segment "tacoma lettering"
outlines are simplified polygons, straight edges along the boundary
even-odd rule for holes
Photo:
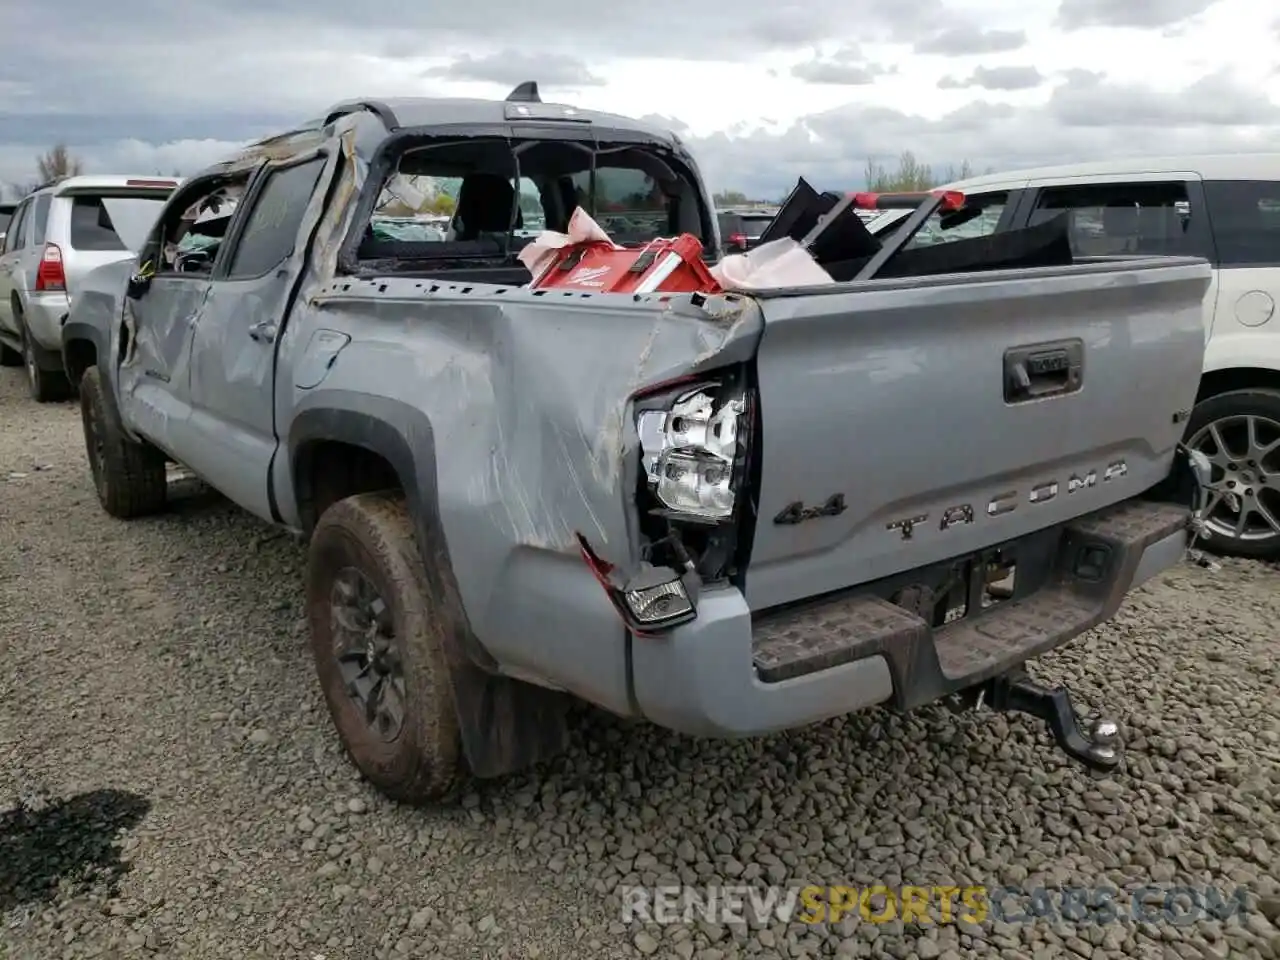
[[[1065,491],[1068,496],[1127,475],[1127,462],[1118,459],[1107,465],[1100,478],[1097,470],[1091,469],[1083,473],[1073,473],[1065,480]],[[938,528],[943,531],[973,523],[976,513],[972,503],[962,503],[946,507],[941,514]],[[986,515],[991,518],[1014,512],[1024,496],[1016,489],[1010,489],[993,496],[986,505]],[[1046,479],[1031,486],[1024,497],[1027,503],[1038,505],[1054,500],[1063,488],[1057,479]],[[929,513],[894,520],[886,524],[886,529],[899,531],[903,540],[911,538],[916,526],[928,520]]]

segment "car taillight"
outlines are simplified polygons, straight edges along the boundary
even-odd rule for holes
[[[665,409],[645,409],[637,416],[637,429],[641,446],[643,470],[652,495],[673,518],[717,525],[733,517],[736,500],[736,474],[740,472],[749,432],[748,425],[749,398],[746,392],[723,391],[718,384],[704,384],[676,393]]]
[[[44,248],[42,256],[36,274],[35,291],[62,291],[66,289],[65,278],[62,255],[58,245],[51,243],[47,243]]]
[[[578,538],[584,561],[599,582],[633,635],[655,636],[696,618],[700,590],[705,583],[723,581],[733,563],[738,539],[750,525],[752,506],[747,490],[756,411],[755,392],[747,383],[746,370],[730,370],[718,375],[687,375],[645,387],[631,397],[639,446],[639,473],[637,489],[641,543],[638,562],[626,563],[623,570],[599,557],[581,534]]]
[[[729,244],[745,249],[749,240],[746,235],[742,233],[736,233],[729,236]]]

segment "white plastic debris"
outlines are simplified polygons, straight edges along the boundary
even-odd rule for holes
[[[796,240],[784,237],[764,244],[744,254],[733,254],[725,257],[709,271],[725,289],[744,291],[825,285],[833,282],[832,278]]]
[[[533,241],[519,251],[517,258],[530,271],[535,283],[554,260],[555,252],[566,246],[590,242],[607,243],[614,250],[624,249],[612,241],[606,231],[581,207],[576,207],[569,221],[566,234],[555,231],[544,231]]]

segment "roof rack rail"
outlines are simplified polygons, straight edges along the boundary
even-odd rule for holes
[[[509,95],[504,99],[508,102],[542,103],[537,82],[532,80],[523,82],[516,86]]]
[[[329,108],[323,121],[323,125],[327,125],[344,116],[363,111],[372,112],[386,126],[389,131],[394,131],[400,128],[400,124],[394,111],[385,103],[375,100],[351,100],[344,101]]]

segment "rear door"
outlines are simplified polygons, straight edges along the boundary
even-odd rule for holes
[[[11,336],[16,336],[17,332],[12,306],[12,294],[16,286],[20,265],[19,261],[25,244],[23,236],[27,215],[31,205],[30,200],[24,200],[15,211],[7,231],[3,247],[0,251],[0,328]]]
[[[1029,183],[1028,223],[1035,224],[1066,210],[1071,212],[1070,239],[1075,257],[1165,255],[1201,256],[1213,262],[1216,256],[1201,176],[1192,171],[1154,173],[1141,172],[1036,180]],[[1215,274],[1202,309],[1206,343],[1212,329],[1218,295],[1218,270]]]
[[[269,488],[270,471],[277,445],[274,416],[276,351],[289,303],[306,262],[310,241],[323,210],[323,195],[337,164],[338,154],[322,151],[260,170],[238,210],[224,251],[220,254],[209,294],[198,317],[192,346],[190,391],[196,452],[188,464],[207,481],[243,507],[266,519],[276,519]]]
[[[1280,297],[1280,180],[1206,180],[1203,185],[1216,251],[1218,293],[1213,328],[1216,337],[1266,332],[1263,326],[1274,317]],[[1229,351],[1239,363],[1239,351]]]

